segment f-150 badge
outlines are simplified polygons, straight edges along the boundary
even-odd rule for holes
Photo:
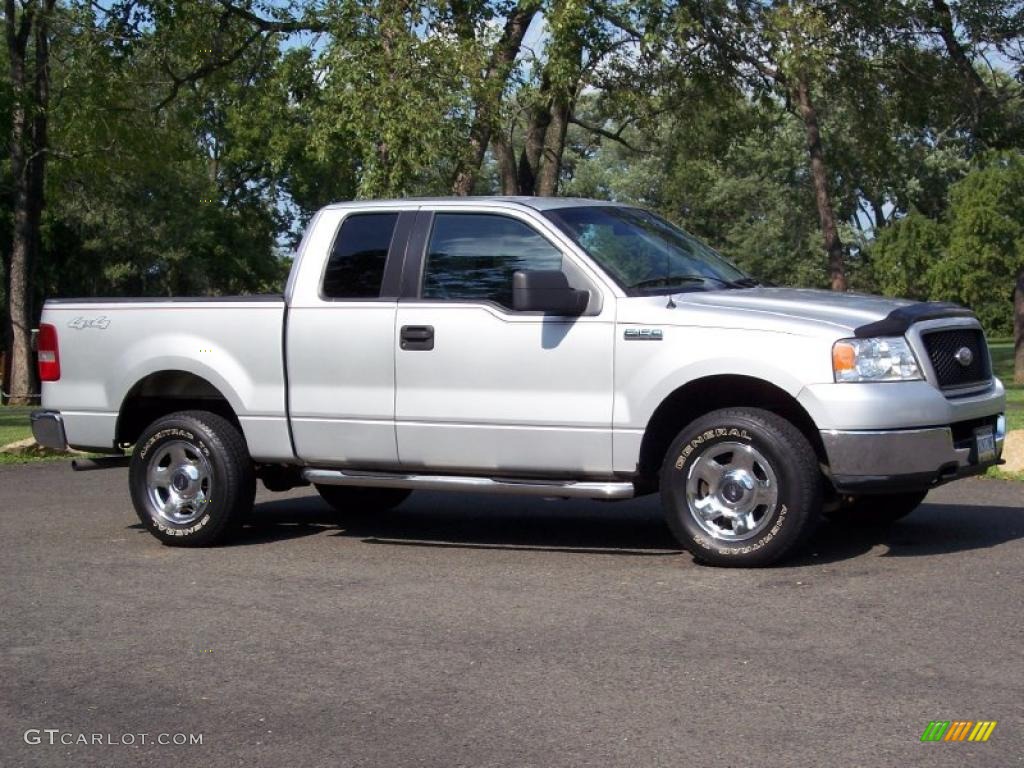
[[[91,318],[76,317],[68,323],[68,327],[79,330],[86,328],[92,328],[105,329],[109,326],[111,321],[105,316],[99,316],[101,317]]]
[[[663,338],[663,331],[659,328],[626,328],[624,332],[624,340],[644,340],[661,341]]]

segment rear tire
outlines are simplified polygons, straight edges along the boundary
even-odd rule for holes
[[[148,427],[138,440],[130,462],[129,480],[132,500],[139,519],[154,536],[166,545],[186,547],[207,546],[223,542],[235,531],[252,508],[255,494],[255,471],[244,438],[236,426],[218,414],[202,411],[183,411],[160,418]]]
[[[880,527],[890,525],[905,517],[918,508],[928,494],[926,490],[904,493],[876,495],[865,495],[844,499],[838,508],[824,514],[831,521],[842,524]]]
[[[770,565],[794,551],[813,531],[821,514],[822,482],[815,453],[805,436],[790,423],[772,412],[754,408],[732,408],[715,411],[699,418],[682,430],[670,447],[661,470],[661,493],[667,523],[679,542],[700,562],[716,566],[754,567]]]
[[[332,507],[336,520],[340,523],[354,519],[364,518],[393,509],[407,499],[413,491],[407,489],[377,488],[315,484],[315,487],[322,499]]]

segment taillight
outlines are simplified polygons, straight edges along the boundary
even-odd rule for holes
[[[58,381],[61,373],[57,332],[55,326],[48,324],[41,324],[38,331],[37,342],[38,374],[41,381]]]

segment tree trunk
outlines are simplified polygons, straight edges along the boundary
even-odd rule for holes
[[[5,27],[13,101],[11,109],[10,155],[13,189],[12,226],[12,241],[8,266],[8,313],[6,322],[9,345],[6,361],[8,368],[6,377],[11,394],[8,403],[24,405],[31,404],[38,389],[32,365],[31,343],[31,296],[30,279],[33,250],[38,240],[38,202],[35,197],[40,189],[31,176],[36,162],[29,152],[35,119],[30,122],[29,115],[36,86],[30,92],[27,86],[26,59],[28,41],[37,8],[34,3],[23,7],[19,16],[14,0],[5,0]]]
[[[8,360],[10,355],[8,351],[12,347],[11,327],[10,327],[8,306],[5,300],[0,341],[2,341],[2,348],[0,348],[0,406],[6,402],[6,392],[10,391],[9,380],[9,369]],[[10,295],[9,284],[10,265],[8,255],[5,251],[2,255],[3,259],[4,283],[4,298]]]
[[[484,158],[491,130],[490,126],[484,126],[481,122],[481,115],[479,111],[470,131],[469,150],[469,160],[460,164],[456,172],[452,187],[453,194],[459,196],[467,196],[471,194],[476,180],[477,174]]]
[[[31,154],[28,159],[29,209],[29,227],[31,236],[26,293],[27,299],[27,311],[31,327],[38,318],[35,309],[38,281],[38,270],[42,245],[42,215],[45,205],[45,184],[48,161],[49,139],[48,127],[50,88],[50,19],[56,0],[44,0],[42,13],[37,14],[35,34],[34,109],[30,146]],[[29,368],[33,392],[39,392],[38,372],[34,359],[34,355],[30,355]]]
[[[846,291],[848,286],[845,268],[843,247],[839,234],[829,189],[828,178],[821,138],[817,112],[814,106],[806,79],[799,78],[794,89],[800,117],[805,127],[806,142],[820,223],[824,238],[824,244],[828,259],[829,275],[832,291]]]
[[[9,404],[26,405],[34,403],[33,395],[38,392],[32,368],[31,339],[31,298],[29,288],[29,281],[32,239],[29,206],[24,183],[16,183],[13,236],[10,264],[10,292],[8,296],[8,322],[10,326],[10,345],[7,363],[9,368],[8,383],[10,390]]]
[[[580,29],[574,24],[565,23],[575,14],[571,3],[557,4],[551,10],[554,19],[559,19],[563,37],[555,36],[552,41],[560,46],[560,52],[549,59],[548,68],[552,68],[552,97],[550,109],[550,118],[544,138],[543,157],[537,181],[537,194],[543,196],[557,196],[560,180],[568,126],[572,117],[582,72],[584,47]]]
[[[550,119],[545,135],[543,149],[543,159],[537,181],[536,195],[544,196],[555,196],[558,190],[567,129],[572,107],[569,97],[563,93],[554,98],[550,110]]]
[[[500,132],[496,132],[492,140],[495,158],[498,165],[502,195],[516,195],[520,193],[518,182],[518,178],[513,148],[510,141]]]
[[[1022,267],[1016,276],[1016,285],[1014,297],[1014,384],[1024,385],[1024,267]]]
[[[488,147],[500,109],[501,96],[512,72],[525,35],[540,6],[540,0],[522,0],[508,15],[501,35],[494,48],[474,99],[473,109],[474,115],[469,137],[469,150],[456,168],[452,185],[453,194],[463,196],[471,193]],[[462,36],[472,29],[472,25],[467,23],[464,11],[459,3],[453,7]]]
[[[868,202],[872,210],[874,219],[873,224],[876,236],[883,229],[888,225],[888,221],[885,216],[884,211],[884,204],[881,197],[869,198]]]
[[[551,119],[551,103],[548,97],[550,82],[546,75],[542,77],[538,102],[529,111],[529,119],[523,149],[521,153],[518,168],[518,185],[519,195],[535,195],[546,133]]]

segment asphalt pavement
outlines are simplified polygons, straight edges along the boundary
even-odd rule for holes
[[[258,495],[256,520],[233,545],[203,550],[165,548],[140,527],[129,502],[125,470],[74,473],[62,462],[0,468],[0,766],[236,766],[527,767],[580,766],[1024,766],[1024,485],[979,478],[934,490],[920,510],[884,533],[823,525],[802,557],[781,567],[745,571],[700,567],[678,551],[652,497],[616,504],[417,492],[396,511],[342,528],[310,489]],[[998,721],[987,743],[920,742],[922,731],[933,720]]]

